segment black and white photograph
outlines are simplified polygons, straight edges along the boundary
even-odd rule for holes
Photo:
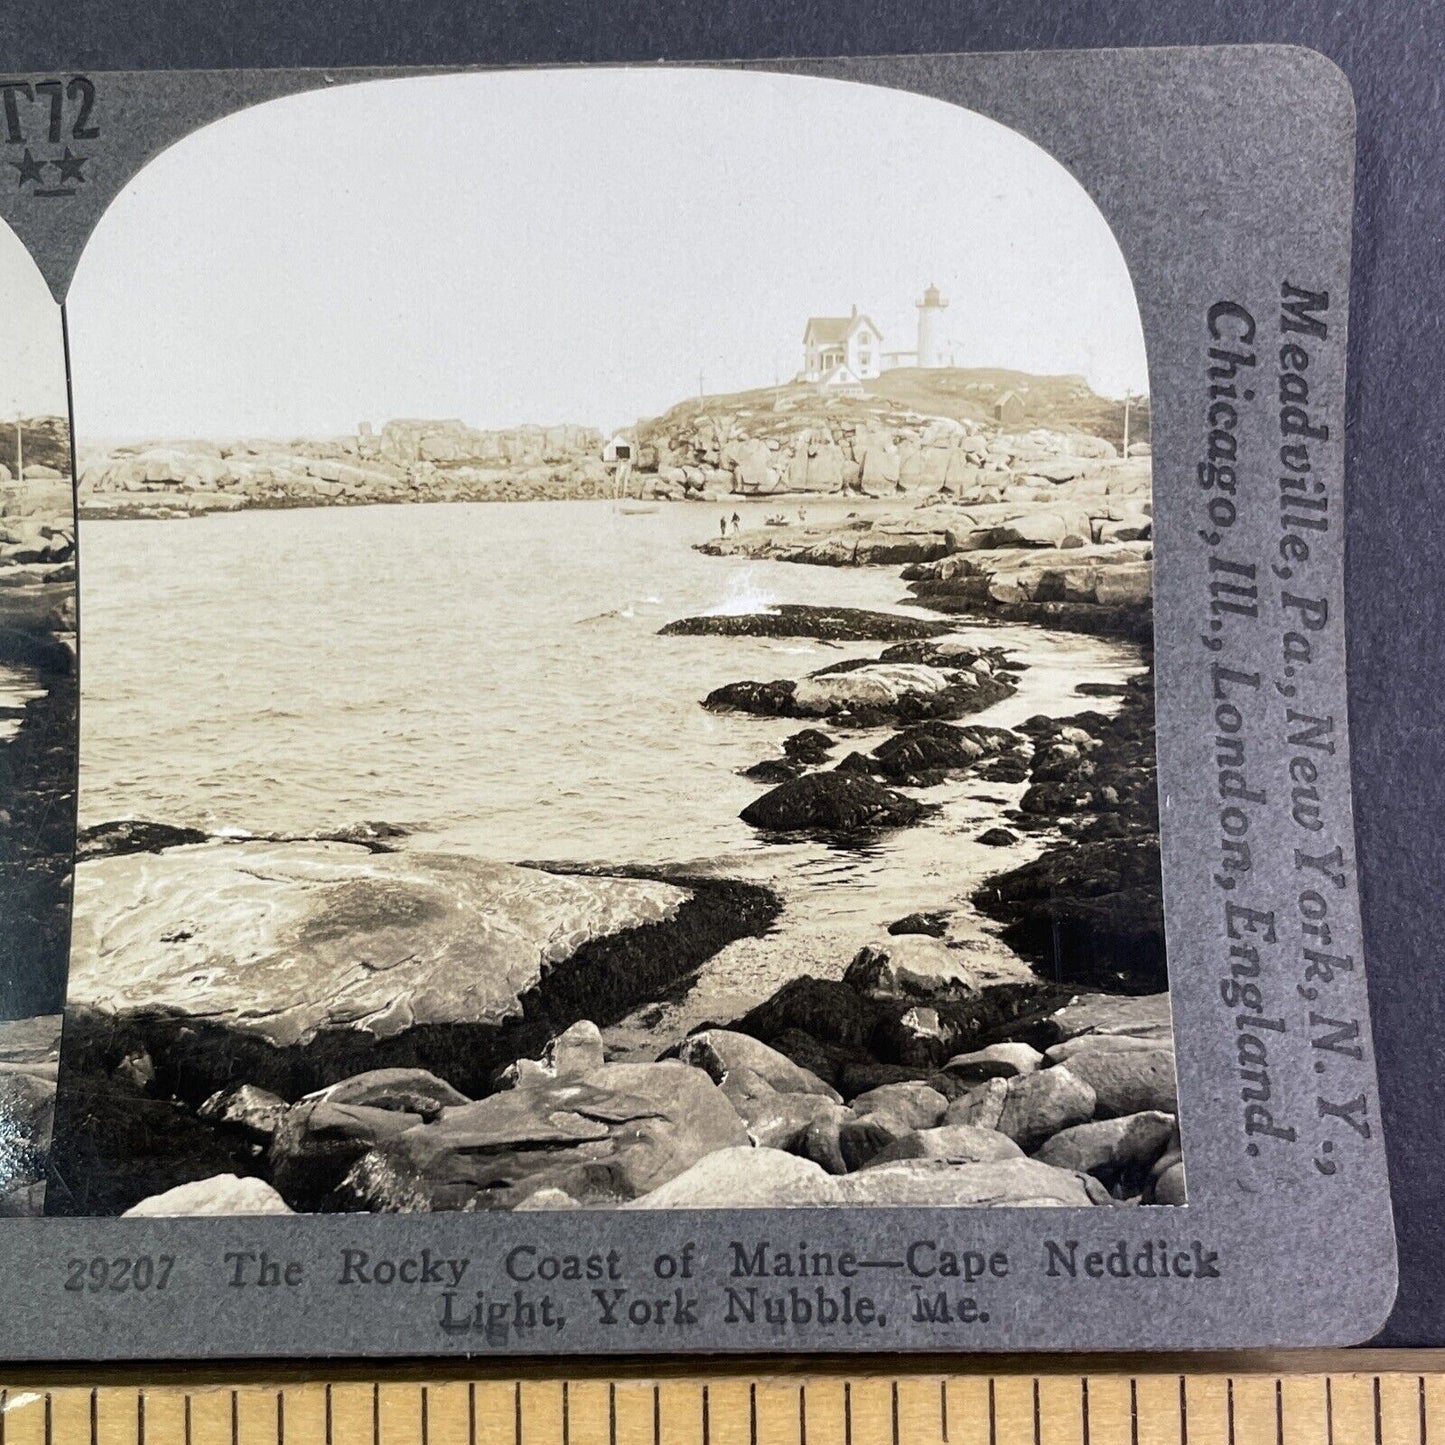
[[[0,224],[0,506],[0,1218],[41,1214],[57,1077],[75,815],[75,532],[61,315],[35,264],[13,232]]]
[[[65,1216],[872,1206],[1180,1206],[1186,1198],[1164,936],[1155,735],[1149,374],[1138,302],[1118,239],[1075,175],[1030,139],[983,115],[903,90],[797,75],[659,68],[438,75],[342,84],[259,104],[189,133],[133,176],[90,237],[68,297],[80,564],[79,789],[38,822],[0,813],[0,844],[79,814],[58,1098],[51,1040],[4,1067],[56,1111],[49,1167],[0,1185]],[[75,707],[73,613],[50,595],[75,583],[63,366],[54,397],[0,380],[0,770]],[[58,348],[57,313],[36,276],[35,333]],[[68,840],[44,906],[69,916]],[[3,234],[7,297],[34,264]]]

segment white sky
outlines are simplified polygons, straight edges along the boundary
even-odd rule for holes
[[[65,415],[66,409],[64,358],[60,311],[33,260],[14,232],[0,221],[0,422],[20,416]]]
[[[885,348],[914,348],[917,298],[932,279],[952,301],[943,331],[960,365],[1005,365],[1042,373],[1080,372],[1106,394],[1147,386],[1142,337],[1128,272],[1105,220],[1068,172],[1032,143],[998,124],[935,100],[838,81],[721,71],[634,69],[469,75],[374,82],[275,101],[209,126],[160,156],[118,197],[85,251],[69,299],[79,436],[335,434],[398,416],[457,417],[481,427],[568,421],[609,427],[657,413],[698,391],[730,392],[789,378],[799,367],[806,316],[845,313],[854,302],[883,328]]]

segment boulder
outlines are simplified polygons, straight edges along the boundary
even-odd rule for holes
[[[966,768],[983,757],[992,755],[1017,741],[1006,730],[956,726],[937,720],[930,720],[906,729],[879,745],[872,754],[878,770],[885,776],[899,781],[939,771],[952,771]]]
[[[815,728],[809,728],[792,735],[784,740],[782,747],[786,758],[793,762],[809,766],[817,766],[825,762],[835,745],[834,740],[827,734]]]
[[[909,825],[919,820],[928,811],[923,804],[857,773],[836,771],[809,775],[783,783],[748,806],[740,815],[743,821],[757,828],[773,832],[805,831],[849,835]]]
[[[108,1013],[188,1016],[195,1008],[199,980],[203,980],[208,1018],[282,1046],[304,1043],[329,1028],[386,1038],[425,1024],[498,1023],[521,1015],[520,999],[547,971],[596,939],[672,919],[691,895],[670,884],[637,879],[554,874],[483,859],[439,854],[374,853],[365,846],[330,842],[216,842],[91,860],[77,867],[69,1004]]]
[[[660,1186],[622,1206],[631,1209],[665,1209],[686,1208],[709,1209],[806,1207],[834,1203],[835,1181],[823,1168],[809,1160],[774,1148],[738,1146],[725,1148],[706,1156]]]
[[[243,1084],[238,1087],[213,1093],[198,1108],[199,1117],[220,1126],[237,1129],[257,1143],[270,1142],[288,1106],[279,1096],[251,1084]]]
[[[883,1085],[856,1096],[850,1103],[851,1112],[858,1117],[881,1113],[890,1115],[912,1129],[929,1129],[941,1121],[949,1102],[945,1096],[921,1081],[910,1081]]]
[[[837,1202],[850,1205],[995,1207],[1000,1206],[1057,1207],[1093,1205],[1103,1200],[1090,1191],[1087,1178],[1026,1157],[956,1165],[932,1160],[901,1160],[866,1169],[833,1181]]]
[[[891,936],[920,935],[941,939],[947,934],[947,914],[945,910],[910,914],[889,924],[887,930]]]
[[[863,1167],[872,1168],[908,1159],[929,1160],[953,1164],[980,1163],[1025,1157],[1019,1145],[1003,1133],[969,1124],[954,1124],[922,1129],[903,1135],[882,1148]]]
[[[726,1029],[708,1029],[688,1037],[677,1047],[677,1056],[682,1062],[703,1070],[715,1083],[724,1084],[732,1072],[739,1069],[751,1070],[777,1092],[821,1096],[837,1103],[841,1096],[822,1080],[780,1052],[750,1035]]]
[[[952,680],[941,670],[922,664],[898,664],[880,663],[843,672],[822,673],[798,680],[793,693],[794,706],[803,714],[824,716],[865,708],[892,711],[906,698],[941,693],[950,687]]]
[[[296,1208],[309,1212],[330,1204],[336,1190],[351,1167],[381,1141],[422,1123],[421,1116],[401,1110],[332,1102],[312,1094],[291,1107],[278,1120],[268,1148],[269,1173],[278,1191]]]
[[[943,1120],[946,1125],[966,1124],[990,1130],[998,1130],[1008,1090],[1008,1079],[996,1077],[985,1081],[950,1103]]]
[[[1157,1111],[1149,1111],[1073,1126],[1053,1135],[1037,1150],[1035,1157],[1056,1167],[1090,1173],[1108,1185],[1127,1175],[1143,1178],[1164,1152],[1174,1132],[1175,1120],[1173,1115]]]
[[[900,934],[874,944],[866,945],[855,955],[844,975],[844,982],[863,994],[872,996],[929,998],[947,994],[967,996],[977,992],[977,985],[970,968],[971,958],[967,952],[950,948],[943,939],[924,934]]]
[[[769,1090],[739,1098],[724,1089],[746,1126],[749,1139],[756,1145],[799,1153],[808,1131],[816,1125],[840,1124],[849,1117],[847,1109],[820,1095],[781,1093]]]
[[[1016,1077],[1007,1082],[997,1128],[1028,1150],[1034,1149],[1047,1138],[1067,1127],[1087,1121],[1094,1116],[1096,1105],[1095,1092],[1088,1082],[1074,1075],[1068,1068],[1059,1066]]]
[[[958,1031],[952,1019],[941,1014],[937,1007],[917,1004],[897,1013],[885,1014],[875,1029],[873,1040],[875,1050],[883,1061],[928,1071],[936,1069],[957,1047]]]
[[[262,1179],[223,1174],[184,1184],[145,1199],[124,1212],[124,1217],[234,1216],[291,1214],[291,1210],[278,1192]]]
[[[1047,1076],[1065,1070],[1087,1084],[1096,1096],[1098,1116],[1107,1118],[1155,1110],[1177,1115],[1178,1109],[1175,1061],[1172,1049],[1151,1050],[1084,1050],[1070,1057],[1067,1066],[1057,1066],[1044,1071]]]
[[[424,1069],[399,1067],[374,1070],[350,1077],[307,1096],[309,1100],[336,1105],[347,1105],[406,1113],[428,1121],[438,1116],[445,1108],[458,1106],[470,1102],[460,1092]]]
[[[1184,1165],[1182,1159],[1172,1161],[1153,1181],[1150,1202],[1160,1205],[1183,1205],[1187,1203],[1187,1190]]]
[[[977,1084],[992,1078],[1008,1079],[1016,1076],[1035,1072],[1043,1064],[1043,1056],[1035,1049],[1023,1042],[1002,1042],[989,1045],[982,1049],[954,1056],[945,1062],[943,1069],[964,1084]]]
[[[605,1064],[583,1079],[523,1078],[517,1086],[474,1103],[445,1110],[435,1122],[417,1125],[383,1140],[352,1169],[344,1189],[351,1207],[381,1211],[440,1211],[513,1208],[540,1189],[557,1189],[582,1205],[613,1205],[646,1194],[716,1150],[748,1143],[744,1122],[704,1070],[668,1059],[654,1064]]]

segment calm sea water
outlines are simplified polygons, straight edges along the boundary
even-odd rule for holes
[[[970,782],[930,791],[943,817],[858,850],[762,843],[736,815],[764,789],[737,771],[771,754],[800,723],[708,714],[698,700],[726,681],[794,676],[877,646],[655,635],[666,621],[703,612],[746,611],[785,601],[898,610],[904,589],[893,569],[835,569],[700,556],[690,545],[716,533],[718,508],[672,505],[646,515],[620,515],[605,501],[264,511],[184,521],[84,523],[81,551],[82,824],[133,816],[212,829],[302,832],[379,819],[415,830],[409,845],[513,860],[676,863],[773,882],[788,903],[777,934],[719,954],[675,1018],[747,1005],[795,972],[839,973],[858,942],[901,913],[958,899],[985,875],[1019,860],[970,842],[1021,790]],[[1123,644],[1021,628],[989,628],[986,641],[1014,648],[1030,666],[1019,694],[977,719],[1008,725],[1035,713],[1080,711],[1077,682],[1119,679],[1138,668],[1137,653]],[[848,736],[842,747],[872,747],[884,734]],[[847,507],[810,504],[810,521]]]

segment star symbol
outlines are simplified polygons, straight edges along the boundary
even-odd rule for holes
[[[43,184],[45,162],[34,158],[29,148],[25,148],[22,161],[13,161],[9,162],[19,173],[17,186],[22,188],[27,181],[32,181],[38,184]]]
[[[59,182],[62,184],[70,180],[81,182],[85,179],[82,168],[88,157],[74,155],[67,145],[62,158],[54,162],[59,171]]]

